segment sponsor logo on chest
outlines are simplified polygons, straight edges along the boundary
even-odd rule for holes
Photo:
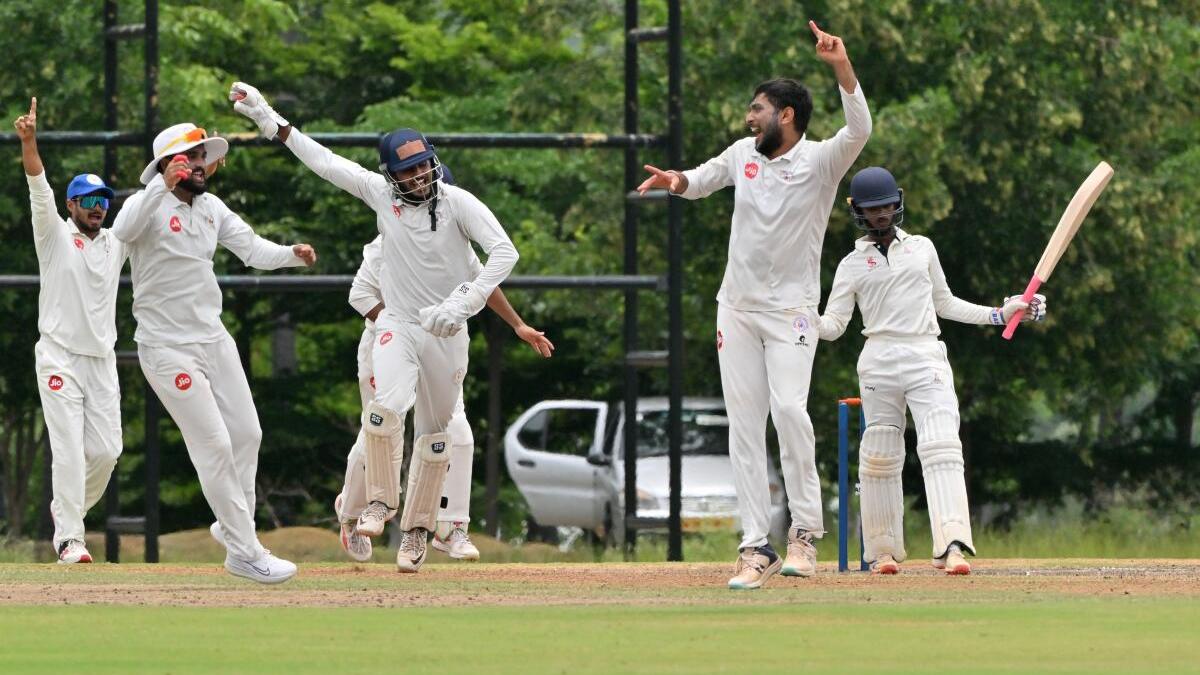
[[[744,167],[744,175],[749,179],[753,180],[759,174],[759,164],[753,161],[748,161]]]
[[[82,251],[84,248],[84,243],[81,238],[74,238],[74,245],[77,249]]]
[[[181,232],[183,228],[182,223],[179,217],[175,215],[172,215],[169,221],[168,227],[171,232],[177,233]]]
[[[393,334],[390,330],[381,335],[379,342],[381,346],[388,344],[393,338]]]

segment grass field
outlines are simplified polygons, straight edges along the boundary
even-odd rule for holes
[[[398,575],[391,565],[305,564],[298,578],[279,587],[263,587],[226,576],[218,565],[0,565],[0,673],[76,670],[92,673],[165,672],[344,673],[536,673],[953,672],[1200,672],[1200,641],[1194,637],[1200,618],[1200,560],[1010,560],[979,562],[969,578],[944,577],[917,560],[895,579],[836,573],[828,564],[811,580],[776,578],[762,591],[734,592],[722,588],[729,571],[727,564],[430,564],[418,575]]]

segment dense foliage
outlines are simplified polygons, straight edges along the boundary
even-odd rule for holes
[[[744,2],[684,2],[686,164],[700,163],[745,133],[741,115],[756,82],[791,75],[809,84],[816,103],[810,137],[829,137],[842,123],[832,73],[814,57],[807,19],[844,39],[875,117],[874,135],[855,168],[886,164],[906,189],[908,230],[932,236],[953,289],[960,297],[991,304],[1022,288],[1061,209],[1098,159],[1114,164],[1116,176],[1048,286],[1050,320],[1006,343],[995,330],[943,323],[961,399],[971,488],[980,513],[1004,516],[1023,503],[1053,503],[1070,493],[1100,505],[1117,489],[1139,490],[1155,499],[1194,500],[1200,372],[1200,291],[1197,231],[1186,215],[1200,187],[1200,5],[1149,0],[1076,3],[1071,0]],[[615,0],[445,0],[438,2],[211,0],[205,3],[165,2],[161,10],[161,123],[189,120],[223,132],[250,130],[224,97],[235,78],[255,84],[301,129],[381,131],[404,125],[435,131],[619,131],[622,123],[623,3]],[[260,517],[263,523],[326,522],[358,417],[353,354],[360,325],[341,294],[227,294],[227,322],[248,359],[265,434],[260,469]],[[621,270],[622,160],[618,151],[446,150],[442,154],[460,183],[492,206],[522,252],[519,274],[616,273]],[[99,2],[65,0],[59,3],[4,3],[0,105],[11,121],[38,95],[40,130],[101,129],[103,120]],[[312,175],[283,148],[238,148],[214,180],[214,191],[269,239],[312,242],[321,254],[318,273],[352,273],[375,224],[369,209]],[[559,350],[548,363],[509,338],[502,399],[506,420],[546,396],[615,398],[620,393],[621,299],[616,293],[512,292],[513,303],[531,324],[545,328]],[[43,527],[40,414],[31,363],[37,315],[35,291],[3,290],[0,377],[1,528],[24,535]],[[714,348],[715,295],[724,263],[733,196],[727,191],[686,209],[686,392],[719,395]],[[852,326],[845,339],[820,348],[811,399],[823,476],[834,476],[835,399],[857,391],[854,365],[862,340]],[[0,274],[36,274],[25,183],[16,146],[8,143],[0,181]],[[164,449],[163,519],[166,529],[202,524],[209,516],[177,432],[168,423]],[[127,447],[120,465],[125,510],[140,509],[142,379],[135,367],[122,370]],[[643,46],[641,106],[644,129],[661,129],[665,122],[665,46]],[[42,146],[51,182],[60,195],[71,175],[101,166],[100,149]],[[140,126],[142,70],[139,42],[122,44],[121,126]],[[477,318],[466,402],[480,448],[486,435],[483,329]],[[662,271],[665,240],[662,211],[644,216],[640,246],[643,271]],[[823,260],[823,287],[856,234],[840,207],[831,218]],[[664,298],[646,295],[639,309],[645,348],[665,347]],[[280,321],[296,324],[298,369],[279,368],[271,337]],[[504,490],[505,532],[514,532],[523,510],[510,486]],[[134,186],[143,157],[126,148],[120,158],[125,186]],[[128,294],[118,309],[122,349],[132,348]],[[665,24],[664,3],[647,1],[641,24]],[[217,271],[243,273],[240,262],[221,252]],[[126,2],[121,21],[138,21],[140,3]],[[373,167],[372,150],[350,150],[348,156]],[[662,375],[651,374],[646,387],[662,391]]]

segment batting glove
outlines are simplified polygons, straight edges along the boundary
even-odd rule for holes
[[[1046,313],[1046,297],[1041,294],[1035,294],[1031,302],[1027,304],[1020,295],[1004,297],[1001,307],[992,310],[991,322],[995,325],[1005,325],[1017,311],[1026,310],[1022,318],[1022,322],[1041,321],[1045,319]]]
[[[234,102],[234,110],[248,117],[256,123],[264,137],[274,139],[280,127],[289,125],[288,121],[276,112],[256,88],[243,82],[236,82],[232,85],[229,95],[229,99]]]
[[[458,333],[465,325],[466,320],[480,311],[486,303],[486,297],[480,288],[473,282],[465,282],[458,285],[454,291],[439,305],[421,310],[421,327],[437,337],[449,337]]]

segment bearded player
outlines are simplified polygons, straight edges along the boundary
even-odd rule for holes
[[[815,461],[815,437],[806,405],[816,347],[821,246],[839,182],[868,140],[872,126],[867,104],[841,39],[823,32],[810,20],[818,57],[832,68],[839,85],[846,125],[830,139],[814,142],[805,136],[813,104],[807,88],[792,79],[776,79],[758,85],[744,121],[754,135],[737,141],[717,157],[692,170],[665,172],[647,165],[652,175],[638,189],[664,188],[687,199],[699,199],[727,186],[735,186],[734,208],[725,275],[717,299],[717,346],[723,392],[729,416],[729,445],[743,533],[730,589],[759,589],[776,571],[791,576],[809,576],[815,572],[815,540],[824,534],[820,484]],[[770,499],[765,435],[768,412],[779,434],[781,463],[791,517],[786,560],[781,560],[768,541]]]
[[[360,533],[376,537],[401,506],[394,465],[406,413],[420,400],[414,416],[415,444],[399,522],[403,534],[396,565],[401,572],[417,572],[426,558],[428,533],[435,529],[452,442],[448,431],[467,365],[466,320],[482,309],[491,293],[508,276],[518,259],[517,251],[496,218],[482,202],[463,189],[442,183],[442,168],[434,150],[422,134],[412,129],[398,129],[381,138],[379,171],[371,171],[338,156],[290,126],[253,87],[239,82],[229,92],[236,110],[253,120],[266,138],[279,138],[311,171],[363,201],[377,214],[377,230],[382,237],[380,286],[385,306],[377,320],[372,356],[375,372],[376,393],[364,416],[368,505],[355,525]],[[481,269],[471,243],[480,245],[488,259]],[[385,508],[369,508],[374,501]]]
[[[969,517],[959,425],[959,408],[945,346],[939,339],[938,317],[969,324],[1004,326],[1016,311],[1026,310],[1023,321],[1041,321],[1046,315],[1045,297],[1039,294],[1027,305],[1018,294],[1004,299],[999,308],[977,305],[955,297],[948,286],[933,243],[925,236],[910,234],[899,228],[904,216],[903,194],[891,173],[877,166],[859,171],[851,181],[849,207],[856,226],[866,233],[839,265],[820,325],[820,339],[835,340],[844,332],[856,303],[861,313],[867,340],[857,365],[866,427],[860,442],[859,472],[865,557],[876,574],[896,574],[905,558],[901,472],[905,456],[904,436],[906,407],[911,412],[918,438],[917,453],[922,464],[933,543],[933,565],[949,574],[969,575],[971,568],[963,553],[975,554]]]

